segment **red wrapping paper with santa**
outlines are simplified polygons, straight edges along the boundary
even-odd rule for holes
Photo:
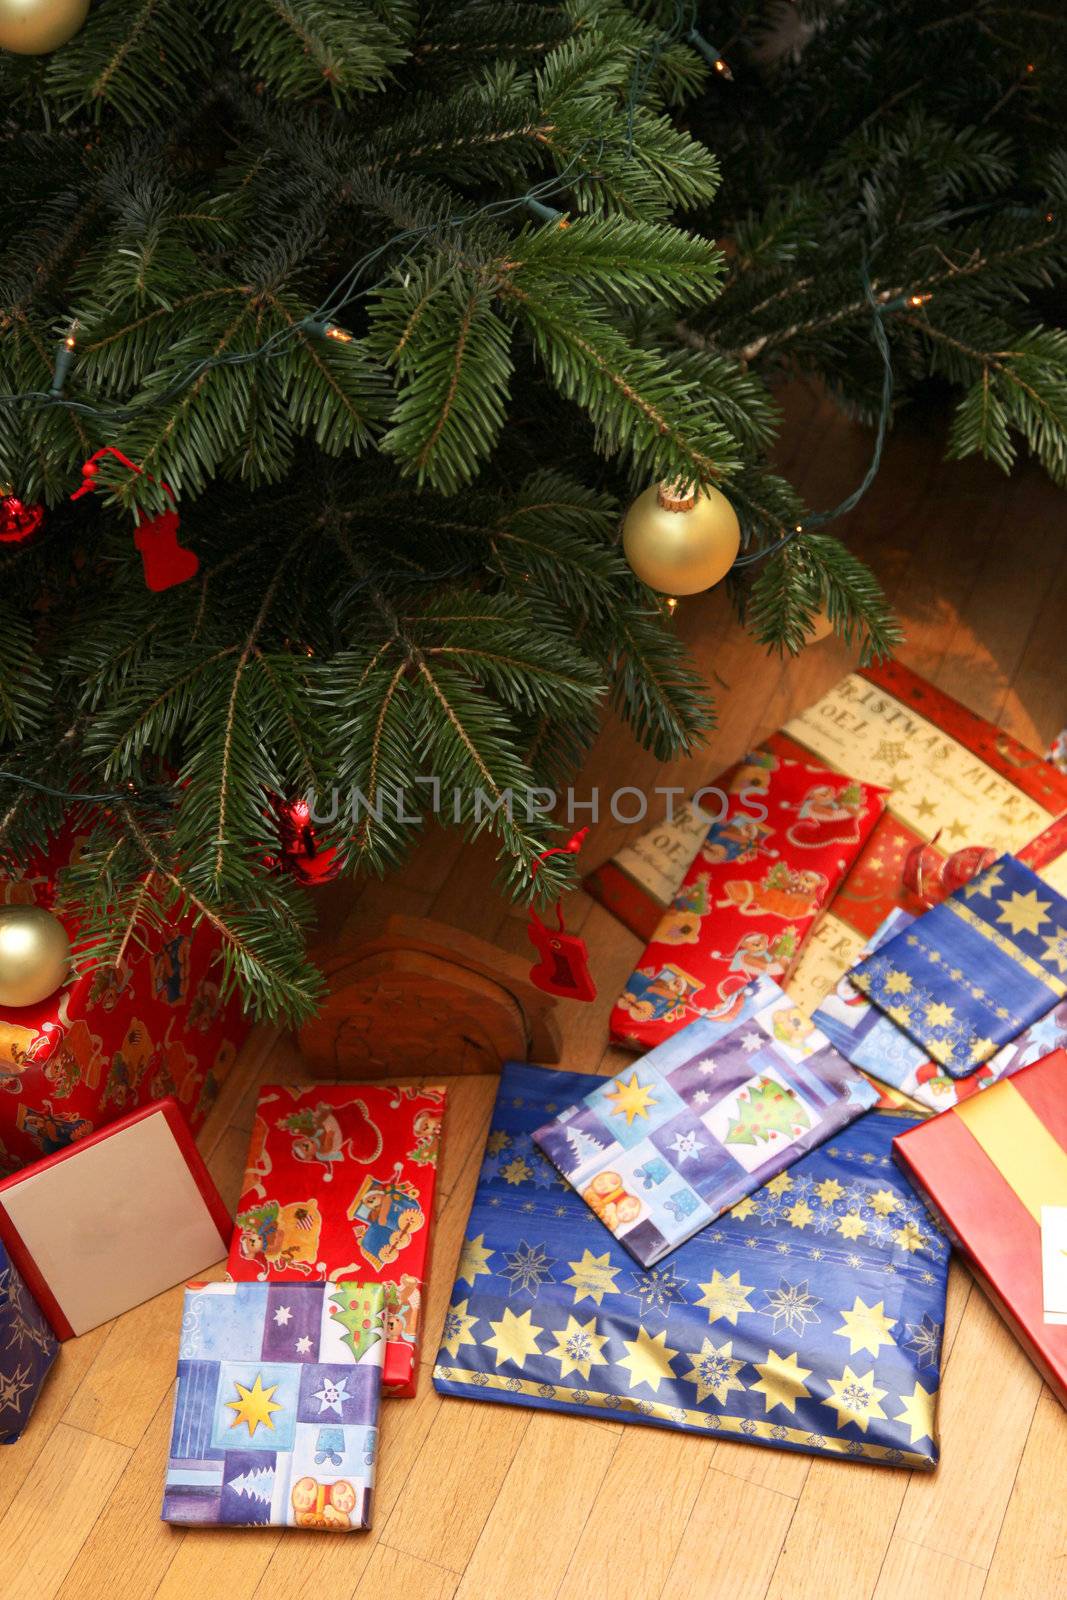
[[[393,1396],[414,1396],[418,1369],[422,1300],[429,1246],[445,1088],[348,1083],[307,1086],[264,1085],[259,1095],[246,1171],[228,1261],[229,1275],[236,1280],[351,1283],[380,1282],[386,1289],[387,1344],[383,1373],[383,1392]]]
[[[730,1019],[740,1007],[740,990],[761,974],[783,983],[791,972],[804,942],[882,814],[889,792],[810,763],[762,750],[746,757],[734,775],[724,814],[713,824],[670,909],[665,913],[611,1015],[613,1040],[632,1049],[650,1049],[697,1018]]]
[[[87,973],[35,1005],[0,1009],[0,1176],[57,1152],[149,1102],[173,1095],[194,1133],[201,1127],[232,1065],[248,1027],[238,996],[222,999],[218,938],[209,925],[186,916],[151,928],[144,942],[131,940],[120,963]],[[84,837],[69,827],[55,838],[48,856],[24,862],[19,875],[0,878],[0,904],[35,905],[52,910],[58,873],[77,858]],[[77,935],[77,921],[65,913],[63,922],[72,941]]]

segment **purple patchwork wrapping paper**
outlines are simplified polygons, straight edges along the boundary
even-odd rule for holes
[[[370,1527],[385,1330],[384,1290],[380,1284],[218,1283],[190,1286],[185,1295],[173,1427],[162,1514],[164,1521],[186,1524],[293,1526],[343,1532]]]
[[[879,1095],[773,981],[764,977],[748,991],[739,1021],[692,1024],[534,1132],[537,1144],[615,1237],[645,1267],[655,1264],[717,1217],[872,1106]]]

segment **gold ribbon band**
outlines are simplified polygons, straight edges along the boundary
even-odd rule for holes
[[[1042,1205],[1067,1206],[1067,1153],[1048,1130],[1009,1078],[955,1106],[955,1112],[1025,1207],[1040,1226]]]

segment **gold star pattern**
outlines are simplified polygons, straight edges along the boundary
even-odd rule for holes
[[[913,985],[911,976],[905,971],[894,969],[887,977],[884,986],[886,994],[906,995],[911,993]]]
[[[532,1169],[526,1161],[520,1156],[514,1156],[501,1170],[501,1174],[509,1184],[515,1186],[519,1185],[532,1175]]]
[[[469,1299],[465,1299],[450,1307],[446,1314],[442,1338],[442,1348],[446,1350],[453,1359],[458,1357],[460,1347],[466,1345],[476,1345],[477,1341],[472,1335],[470,1331],[479,1319],[468,1314]]]
[[[1054,936],[1044,936],[1044,942],[1046,950],[1046,958],[1049,964],[1055,962],[1061,974],[1067,971],[1067,935],[1060,931]]]
[[[853,1240],[864,1236],[867,1231],[867,1222],[855,1211],[850,1211],[843,1217],[839,1218],[836,1224],[836,1229],[843,1238]]]
[[[588,1381],[592,1366],[607,1364],[608,1358],[602,1354],[603,1345],[607,1343],[607,1336],[598,1335],[595,1316],[582,1325],[573,1315],[568,1315],[566,1328],[562,1331],[555,1331],[556,1348],[546,1352],[547,1357],[560,1363],[560,1380],[575,1371],[582,1379]]]
[[[870,1420],[886,1420],[886,1414],[879,1403],[888,1392],[875,1386],[873,1368],[865,1375],[858,1375],[846,1364],[841,1378],[827,1380],[833,1396],[820,1402],[837,1413],[837,1426],[839,1430],[848,1423],[854,1423],[865,1435]]]
[[[814,1187],[814,1192],[824,1206],[829,1208],[838,1199],[844,1195],[845,1191],[843,1187],[836,1179],[828,1178],[823,1180]]]
[[[234,1429],[242,1424],[247,1426],[250,1437],[254,1437],[258,1426],[262,1425],[273,1431],[274,1427],[271,1413],[283,1409],[282,1404],[273,1402],[272,1397],[277,1388],[277,1384],[264,1388],[261,1375],[257,1373],[253,1386],[249,1389],[234,1379],[234,1385],[239,1396],[237,1400],[226,1402],[227,1408],[234,1409],[235,1415],[229,1426]]]
[[[995,1049],[994,1041],[986,1037],[976,1038],[971,1047],[971,1061],[976,1065],[986,1059]]]
[[[796,1352],[786,1355],[770,1350],[766,1362],[754,1364],[760,1380],[751,1386],[752,1390],[763,1394],[766,1412],[779,1405],[793,1414],[798,1399],[810,1398],[810,1392],[804,1381],[812,1372],[800,1366]]]
[[[804,1228],[814,1220],[814,1213],[808,1203],[802,1199],[795,1202],[784,1215],[794,1228]]]
[[[931,1027],[949,1027],[955,1019],[954,1008],[943,1002],[930,1002],[925,1008],[925,1016],[927,1024]]]
[[[910,1008],[899,1004],[885,1008],[887,1015],[901,1027],[907,1031],[911,1028],[912,1017]]]
[[[910,1253],[916,1252],[923,1247],[924,1239],[917,1225],[913,1221],[908,1221],[898,1229],[894,1231],[892,1237],[898,1246]]]
[[[502,1152],[511,1142],[511,1137],[506,1131],[497,1129],[491,1132],[486,1140],[486,1150],[489,1155],[496,1155]]]
[[[753,1286],[742,1285],[739,1270],[726,1278],[714,1268],[711,1282],[697,1285],[705,1292],[695,1304],[708,1310],[709,1323],[727,1319],[735,1327],[740,1312],[754,1312],[748,1297],[754,1290]]]
[[[1052,902],[1039,900],[1036,889],[1024,894],[1012,890],[1011,900],[997,902],[1000,908],[996,921],[1005,923],[1015,935],[1021,932],[1039,933],[1042,923],[1049,920],[1048,912]]]
[[[933,1444],[935,1438],[934,1425],[937,1391],[926,1391],[917,1380],[911,1394],[900,1396],[905,1409],[892,1420],[906,1424],[910,1431],[910,1443],[914,1445],[923,1437],[929,1438]]]
[[[1004,886],[999,864],[991,867],[964,886],[963,893],[968,900],[976,895],[991,896],[994,890]]]
[[[628,1128],[636,1118],[647,1119],[649,1110],[659,1103],[652,1097],[652,1085],[641,1085],[638,1072],[634,1069],[628,1083],[624,1083],[622,1076],[615,1079],[613,1089],[605,1094],[604,1098],[614,1104],[614,1114],[625,1116]]]
[[[750,1194],[744,1197],[730,1210],[729,1214],[742,1221],[748,1218],[756,1209],[756,1203]]]
[[[614,1363],[630,1372],[629,1388],[634,1389],[638,1384],[645,1383],[653,1392],[657,1392],[662,1381],[675,1379],[671,1361],[679,1352],[666,1345],[666,1330],[654,1336],[650,1335],[643,1327],[639,1327],[637,1339],[633,1341],[623,1340],[628,1354]]]
[[[720,1347],[716,1347],[710,1339],[704,1338],[700,1353],[687,1354],[691,1364],[689,1372],[682,1375],[682,1381],[694,1384],[696,1388],[696,1404],[700,1403],[710,1396],[720,1404],[725,1404],[731,1390],[744,1391],[745,1386],[736,1375],[746,1363],[732,1356],[732,1341],[727,1341]]]
[[[545,1329],[532,1324],[532,1313],[529,1309],[518,1316],[504,1307],[501,1321],[490,1321],[494,1336],[484,1341],[485,1346],[496,1351],[496,1367],[509,1360],[521,1370],[528,1356],[542,1354],[536,1340]]]
[[[572,1269],[572,1276],[562,1281],[574,1289],[574,1304],[587,1298],[601,1305],[606,1294],[616,1294],[621,1292],[616,1285],[615,1279],[620,1269],[611,1267],[609,1253],[595,1256],[585,1248],[581,1260],[567,1262]]]
[[[864,1349],[877,1358],[881,1346],[896,1344],[889,1330],[896,1325],[896,1319],[885,1315],[884,1300],[869,1306],[858,1295],[851,1310],[842,1310],[843,1326],[833,1331],[839,1336],[848,1338],[850,1345],[850,1354],[854,1355]]]
[[[793,1180],[787,1172],[782,1172],[770,1180],[765,1186],[768,1192],[776,1196],[780,1196],[793,1188]]]
[[[493,1275],[488,1263],[495,1251],[484,1246],[484,1232],[472,1239],[465,1239],[463,1244],[457,1272],[457,1282],[466,1281],[472,1289],[479,1275]]]
[[[899,1201],[897,1196],[892,1191],[881,1189],[872,1194],[869,1198],[870,1207],[878,1216],[885,1217],[892,1213],[898,1207]]]

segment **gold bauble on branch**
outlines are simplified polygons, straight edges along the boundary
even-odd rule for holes
[[[736,512],[726,497],[712,486],[700,492],[693,486],[660,484],[650,486],[633,502],[623,522],[623,544],[625,556],[637,576],[655,590],[673,596],[694,594],[707,589],[722,579],[736,560],[740,545],[740,529]]]
[[[89,0],[0,0],[0,49],[19,54],[38,55],[51,52],[68,42],[83,25],[89,9]]]
[[[69,977],[71,954],[68,936],[60,920],[47,910],[35,906],[13,905],[0,908],[0,1007],[24,1007],[36,1004],[52,995]]]

